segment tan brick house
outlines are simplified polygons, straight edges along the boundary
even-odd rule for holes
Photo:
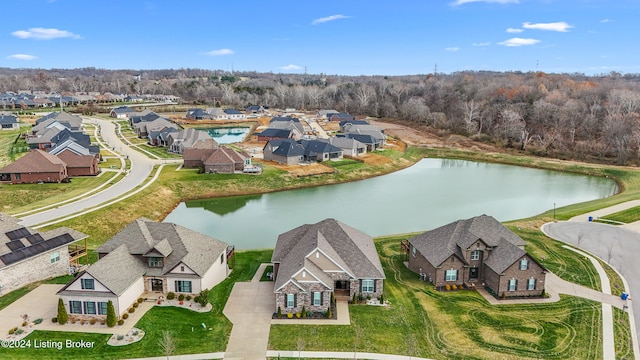
[[[449,285],[484,286],[500,298],[540,296],[543,292],[547,270],[524,250],[526,242],[491,216],[484,215],[463,220],[459,220],[408,239],[408,268],[419,274],[426,281],[430,282],[440,289]]]
[[[284,313],[301,313],[303,306],[307,311],[324,312],[329,308],[331,295],[351,297],[358,294],[375,298],[383,293],[384,272],[371,237],[349,226],[334,219],[326,219],[315,224],[305,224],[282,234],[278,238],[272,257],[275,283],[274,288],[276,298],[275,311],[279,308]]]

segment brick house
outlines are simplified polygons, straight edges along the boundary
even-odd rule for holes
[[[484,286],[500,298],[536,296],[540,296],[544,290],[545,278],[547,270],[524,250],[526,242],[492,217],[485,215],[463,220],[459,220],[408,239],[406,246],[408,253],[408,266],[410,270],[420,274],[421,278],[434,284],[438,289],[447,285]]]
[[[332,292],[337,297],[350,297],[359,294],[375,298],[383,293],[384,271],[371,237],[349,226],[334,219],[326,219],[315,224],[306,224],[279,235],[272,257],[274,268],[274,291],[276,299],[275,310],[279,309],[284,313],[299,313],[304,306],[307,311],[324,312],[329,308]]]
[[[69,176],[94,176],[100,173],[100,170],[98,166],[98,159],[96,156],[88,154],[80,154],[75,152],[70,149],[65,149],[57,155],[67,166],[67,171]]]
[[[64,161],[56,156],[39,149],[33,149],[23,156],[0,170],[0,181],[10,182],[15,184],[22,183],[56,182],[58,183],[68,181],[69,176],[67,172],[67,166]]]

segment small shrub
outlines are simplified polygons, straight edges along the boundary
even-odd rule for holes
[[[193,298],[194,302],[199,303],[200,303],[201,298],[199,297],[201,296],[197,295]]]
[[[457,290],[457,285],[453,284],[451,287],[452,290]]]
[[[132,307],[128,309],[129,314],[130,313],[134,313],[135,312],[135,308],[133,307]]]
[[[21,326],[24,327],[26,327],[28,325],[26,321],[24,322],[22,322]]]
[[[445,287],[446,290],[449,291],[451,290],[451,286],[447,284]]]
[[[371,295],[367,295],[366,298],[367,300],[371,300]]]
[[[17,327],[10,329],[8,333],[10,334],[8,335],[13,335],[18,329]]]
[[[54,317],[51,319],[52,323],[57,323],[58,322],[58,318],[56,317]]]
[[[293,313],[288,313],[287,316],[287,318],[292,319],[293,317]]]
[[[362,303],[363,302],[365,298],[363,294],[362,293],[358,293],[357,299],[358,297],[358,303]]]
[[[92,318],[89,320],[89,324],[92,325],[96,324],[97,320],[95,318]]]
[[[282,311],[280,305],[277,310],[277,317],[280,318],[282,317]]]
[[[384,298],[383,294],[382,294],[378,296],[378,301],[382,304],[384,304]]]
[[[107,304],[107,310],[106,323],[108,327],[112,327],[115,326],[116,322],[116,317],[115,310],[113,304],[111,300],[109,300]]]
[[[19,335],[23,333],[25,331],[22,329],[17,329],[14,334],[17,335]]]
[[[124,313],[122,316],[123,319],[128,319],[129,316],[128,313]]]
[[[138,304],[137,302],[133,304],[133,307],[136,308],[139,306],[139,302]]]
[[[296,318],[301,318],[301,314],[302,313],[298,312],[295,314]]]
[[[307,312],[305,306],[303,306],[301,313],[300,313],[302,318],[306,318],[307,316]]]
[[[138,298],[137,302],[140,303],[141,303],[145,300],[142,298]]]
[[[137,331],[133,331],[132,334],[134,336],[136,336],[140,333]]]
[[[36,325],[37,325],[41,323],[42,323],[43,319],[41,318],[37,318],[39,319],[36,319],[32,322]]]
[[[187,295],[186,298],[187,301],[190,301],[192,297],[189,295]]]
[[[352,299],[351,303],[354,304],[356,303],[357,299],[357,297],[355,293],[354,293],[352,297]]]
[[[124,335],[118,335],[117,337],[117,341],[118,340],[120,341],[124,339]]]
[[[331,305],[335,303],[335,296],[333,292],[331,292],[330,303]]]
[[[68,315],[62,299],[63,298],[59,298],[58,305],[57,316],[58,322],[62,325],[66,324],[68,320]]]
[[[85,320],[83,319],[80,320],[80,325],[84,325],[85,324]]]
[[[326,317],[331,319],[332,317],[332,312],[331,307],[329,307],[326,313]]]
[[[167,300],[173,300],[175,297],[175,293],[173,292],[169,292],[167,295]]]
[[[123,325],[124,324],[124,320],[123,319],[119,319],[121,320],[118,320],[117,324],[119,325]]]
[[[184,301],[185,295],[183,294],[179,294],[178,299],[180,301]]]
[[[103,319],[101,319],[100,322],[101,325],[105,325],[106,321]]]

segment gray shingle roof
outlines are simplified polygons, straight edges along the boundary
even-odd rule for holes
[[[316,247],[330,257],[351,276],[358,278],[381,279],[385,278],[381,263],[371,237],[349,226],[334,219],[327,219],[315,224],[305,224],[282,234],[278,238],[272,257],[272,262],[280,263],[275,285],[276,290],[290,280],[292,276],[304,267],[309,266],[308,262],[314,260],[307,257]],[[330,278],[325,278],[329,286],[334,286]],[[315,274],[316,276],[323,277],[327,275]]]
[[[517,246],[502,238],[496,248],[492,252],[491,250],[489,257],[483,262],[496,273],[501,274],[508,268],[523,257],[526,253],[524,250]]]
[[[132,285],[144,275],[146,270],[144,263],[129,253],[126,244],[122,244],[111,252],[92,265],[87,268],[86,272],[116,295],[120,296]]]
[[[452,255],[457,255],[463,262],[464,260],[461,250],[465,250],[479,239],[491,247],[498,247],[503,239],[515,247],[526,245],[526,242],[499,222],[493,217],[486,215],[482,215],[468,219],[459,220],[408,239],[413,246],[435,266],[438,266]]]

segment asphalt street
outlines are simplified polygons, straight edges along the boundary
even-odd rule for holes
[[[551,237],[584,250],[599,257],[609,264],[624,276],[628,283],[631,297],[640,296],[640,262],[637,257],[640,253],[640,233],[616,226],[590,222],[557,222],[544,225],[543,231]],[[640,301],[631,302],[635,318],[636,329],[640,329]]]
[[[153,160],[141,153],[131,148],[120,140],[116,133],[116,126],[112,121],[95,118],[84,118],[85,122],[95,123],[100,125],[101,129],[101,136],[104,142],[110,145],[117,152],[128,156],[131,162],[131,168],[125,178],[104,190],[80,200],[64,205],[34,214],[23,217],[21,224],[25,226],[32,226],[43,223],[94,207],[100,204],[117,198],[141,185],[150,175],[154,165],[163,163],[163,160]]]

